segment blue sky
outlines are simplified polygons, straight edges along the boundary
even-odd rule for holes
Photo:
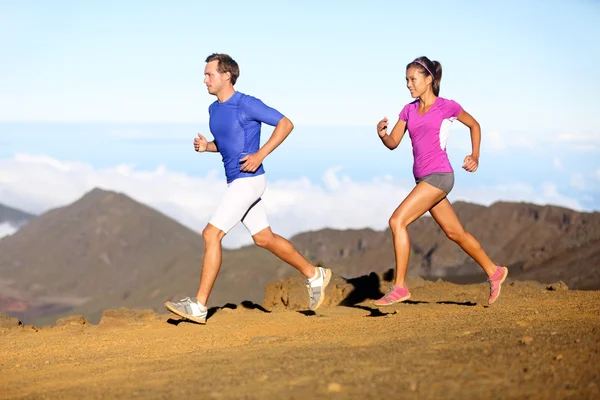
[[[561,205],[587,211],[600,210],[600,137],[597,95],[600,85],[597,75],[600,5],[598,1],[495,2],[315,1],[231,1],[221,4],[196,1],[114,1],[92,2],[66,1],[0,1],[0,202],[38,213],[74,200],[95,184],[123,191],[198,229],[206,223],[222,189],[219,156],[193,154],[190,143],[198,130],[207,134],[207,107],[213,100],[202,83],[205,56],[213,52],[228,52],[240,63],[241,73],[236,89],[254,95],[287,115],[297,126],[291,137],[265,162],[272,187],[273,219],[285,233],[328,226],[384,228],[389,213],[402,198],[395,198],[381,206],[380,180],[396,184],[401,195],[410,189],[412,156],[409,141],[391,153],[378,142],[373,126],[385,115],[394,120],[403,105],[411,100],[404,85],[404,66],[416,56],[426,55],[444,65],[441,96],[455,99],[481,123],[483,134],[481,168],[475,175],[458,170],[454,198],[486,204],[499,200],[524,201]],[[457,171],[469,148],[468,130],[455,122],[447,151]],[[299,187],[327,197],[333,208],[320,213],[304,210],[293,200]],[[366,190],[373,195],[339,220],[328,220],[337,203]],[[192,196],[191,182],[207,186],[198,196],[211,197],[202,210],[195,209],[191,200],[182,206],[180,198]],[[381,211],[363,220],[355,215],[372,205]],[[132,183],[137,179],[158,179],[148,188]],[[125,179],[118,184],[106,178],[114,172]],[[158,181],[172,189],[170,200]],[[303,212],[315,219],[303,226]],[[49,185],[59,183],[65,187],[58,193]],[[357,192],[341,192],[354,184]],[[263,143],[271,130],[263,129]]]

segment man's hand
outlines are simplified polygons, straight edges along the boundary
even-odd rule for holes
[[[243,163],[240,169],[241,171],[254,173],[259,167],[262,163],[264,158],[257,154],[259,153],[253,153],[255,154],[250,154],[240,159],[240,162]]]
[[[469,172],[474,172],[477,170],[478,166],[478,157],[476,157],[472,155],[469,155],[465,157],[464,162],[462,168]]]
[[[194,148],[196,152],[205,152],[207,149],[208,143],[206,138],[199,133],[198,132],[198,137],[194,139]]]

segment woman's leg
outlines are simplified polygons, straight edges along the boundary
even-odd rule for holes
[[[477,239],[464,229],[452,207],[448,199],[445,198],[433,207],[430,211],[430,213],[449,239],[456,243],[472,258],[478,263],[488,276],[492,276],[496,270],[496,266],[485,252]]]
[[[506,279],[508,272],[508,268],[498,266],[493,263],[480,244],[469,232],[465,231],[458,219],[448,199],[444,199],[430,210],[432,216],[449,238],[455,242],[470,256],[478,263],[488,276],[488,280],[490,284],[490,295],[488,301],[489,304],[495,303],[500,294],[502,284]]]
[[[400,287],[404,286],[408,264],[410,249],[410,242],[408,234],[407,227],[445,197],[446,193],[439,189],[425,182],[420,182],[412,191],[394,212],[389,221],[389,225],[392,231],[394,244],[396,264],[396,273],[394,285]]]

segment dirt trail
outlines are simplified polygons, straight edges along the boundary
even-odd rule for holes
[[[243,307],[218,309],[204,326],[181,321],[171,314],[126,315],[121,320],[118,313],[96,325],[72,325],[63,327],[0,329],[0,399],[69,398],[114,399],[147,398],[259,399],[482,398],[576,399],[600,397],[600,291],[547,290],[541,286],[522,284],[505,285],[499,304],[485,308],[486,285],[454,285],[443,281],[413,289],[411,302],[377,310],[367,302],[351,307],[326,307],[316,313],[283,310],[270,312]]]

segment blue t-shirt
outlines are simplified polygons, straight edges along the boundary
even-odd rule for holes
[[[240,159],[259,150],[260,144],[261,122],[275,127],[284,116],[276,110],[266,106],[261,100],[237,91],[226,101],[221,103],[217,100],[209,106],[209,126],[219,152],[221,153],[228,184],[236,179],[264,174],[263,164],[253,173],[239,170],[243,164]]]

